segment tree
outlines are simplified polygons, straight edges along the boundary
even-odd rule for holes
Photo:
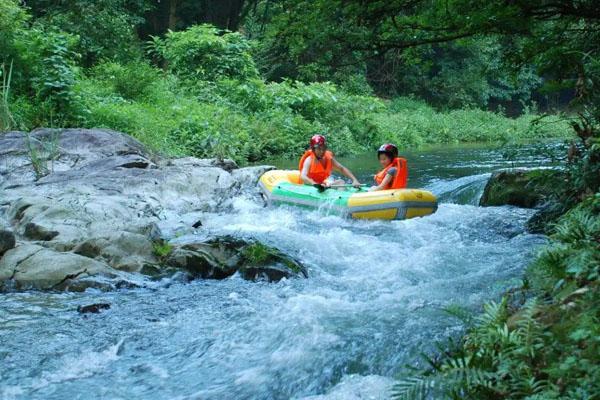
[[[28,0],[27,4],[37,23],[41,24],[52,30],[58,30],[79,36],[80,40],[77,50],[83,55],[83,66],[91,66],[102,58],[106,58],[124,61],[138,57],[140,53],[135,28],[144,22],[143,15],[150,7],[146,0],[99,0],[91,2],[86,0]]]
[[[165,33],[169,30],[182,30],[193,25],[205,23],[211,24],[219,28],[231,31],[237,31],[242,20],[251,8],[255,6],[258,0],[165,0],[161,1],[151,0],[152,11],[147,14],[148,25],[144,26],[143,35],[161,35]]]

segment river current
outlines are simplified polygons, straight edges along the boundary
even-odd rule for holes
[[[115,292],[53,293],[30,292],[0,294],[0,399],[373,399],[387,398],[394,377],[407,365],[421,364],[420,352],[432,351],[436,342],[460,333],[463,327],[443,310],[457,305],[477,312],[485,301],[496,299],[510,286],[518,283],[526,266],[546,238],[526,233],[523,226],[533,211],[510,207],[480,207],[476,205],[491,171],[498,168],[552,165],[546,151],[538,151],[539,146],[526,146],[511,150],[510,159],[502,158],[502,151],[473,145],[406,153],[410,167],[410,186],[432,190],[441,200],[437,214],[405,221],[355,221],[290,207],[265,208],[253,193],[230,200],[227,211],[203,216],[203,231],[260,239],[302,261],[309,269],[309,278],[285,280],[277,283],[243,281],[238,275],[221,281],[180,282],[174,279],[146,283],[144,288],[119,290]],[[365,179],[378,166],[371,155],[343,161]],[[76,306],[99,302],[111,303],[111,309],[100,314],[81,316]],[[282,168],[293,164],[279,161]]]

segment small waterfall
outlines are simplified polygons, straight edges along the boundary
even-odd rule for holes
[[[483,194],[484,189],[491,175],[490,173],[467,176],[456,179],[450,180],[439,179],[432,182],[424,188],[430,191],[438,197],[438,201],[442,203],[448,203],[468,205],[478,205],[480,199]]]

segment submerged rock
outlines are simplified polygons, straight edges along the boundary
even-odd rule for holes
[[[11,225],[10,229],[0,228],[0,256],[5,253],[0,260],[0,289],[59,289],[82,290],[91,286],[110,288],[105,279],[128,283],[120,277],[125,273],[142,273],[157,278],[173,272],[164,254],[157,254],[157,244],[172,237],[171,233],[187,233],[202,228],[201,218],[206,213],[218,211],[244,186],[254,187],[261,173],[270,167],[240,168],[232,160],[206,160],[189,157],[178,159],[166,159],[152,153],[130,136],[109,130],[95,129],[40,129],[30,133],[10,132],[0,135],[0,190],[2,194],[2,219]],[[292,275],[284,268],[277,273],[275,265],[246,267],[240,260],[240,254],[247,246],[246,242],[238,245],[230,240],[174,248],[167,259],[197,277],[218,278],[229,276],[237,271],[252,280],[265,276],[273,280]],[[36,158],[30,156],[32,146],[39,150]],[[161,227],[172,227],[173,232],[161,231]]]
[[[307,272],[304,266],[295,260],[276,249],[255,241],[248,241],[228,236],[179,245],[173,249],[167,259],[167,264],[172,267],[184,269],[194,277],[206,279],[224,279],[239,271],[241,277],[248,280],[266,280],[270,282],[276,282],[283,278],[300,277],[307,277]]]
[[[494,172],[488,182],[485,188],[479,204],[481,206],[496,206],[509,205],[526,208],[532,208],[539,207],[545,203],[552,195],[563,179],[563,175],[561,171],[542,169],[534,170],[514,169]]]
[[[107,310],[110,309],[110,304],[106,303],[95,303],[97,304],[93,304],[84,306],[78,306],[77,310],[80,314],[93,313],[99,313],[103,310]]]

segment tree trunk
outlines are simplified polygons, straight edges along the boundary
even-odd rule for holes
[[[179,20],[177,14],[179,2],[178,0],[170,0],[169,3],[168,25],[168,29],[172,30],[176,30],[176,26]]]
[[[146,37],[149,35],[161,35],[167,32],[168,29],[173,30],[180,30],[195,24],[206,23],[212,24],[221,29],[226,29],[232,31],[237,31],[243,18],[244,10],[257,2],[257,0],[154,0],[155,4],[155,8],[146,16],[147,24],[140,29],[140,37]]]

